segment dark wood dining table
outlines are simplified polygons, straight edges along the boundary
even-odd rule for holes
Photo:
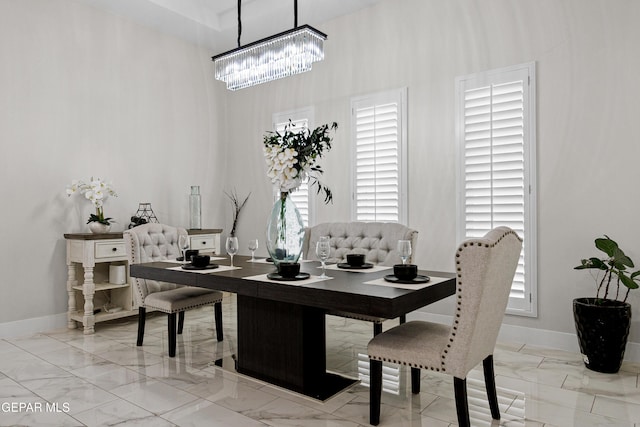
[[[328,311],[340,311],[393,319],[454,294],[455,290],[455,274],[420,270],[418,274],[432,276],[432,283],[420,289],[413,290],[365,283],[393,273],[392,268],[368,273],[337,270],[326,271],[331,279],[310,283],[251,279],[251,277],[274,272],[274,265],[261,262],[248,262],[250,257],[234,256],[234,265],[242,268],[224,271],[211,270],[206,274],[177,269],[175,263],[159,262],[130,265],[130,276],[230,292],[237,294],[237,343],[236,368],[239,372],[323,401],[352,384],[354,380],[326,371],[326,347],[325,316]],[[316,276],[320,275],[319,262],[301,262],[301,271]],[[228,259],[212,261],[220,265],[230,265]]]

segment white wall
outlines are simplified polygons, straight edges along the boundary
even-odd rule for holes
[[[35,318],[58,321],[67,310],[64,232],[88,232],[85,223],[93,207],[80,196],[66,197],[64,188],[73,179],[88,178],[94,175],[110,179],[120,196],[106,201],[105,214],[118,220],[112,230],[123,230],[141,202],[150,202],[159,220],[183,226],[188,226],[188,196],[191,185],[200,185],[203,196],[203,227],[218,227],[225,220],[221,203],[226,145],[220,144],[217,95],[222,89],[214,85],[209,52],[87,5],[83,0],[1,0],[0,6],[0,198],[2,205],[0,264],[2,272],[0,307],[0,325]]]
[[[340,126],[333,149],[324,162],[326,181],[335,193],[334,205],[318,205],[317,221],[349,219],[349,101],[352,96],[406,86],[409,94],[409,225],[420,231],[417,261],[421,267],[450,271],[455,247],[455,211],[454,77],[534,60],[538,68],[538,319],[507,316],[506,324],[573,334],[571,302],[574,297],[593,295],[594,285],[587,273],[572,270],[581,258],[596,255],[592,239],[605,233],[617,240],[630,256],[640,262],[640,231],[636,225],[639,144],[634,125],[640,115],[640,60],[636,44],[640,37],[640,3],[634,0],[392,0],[324,24],[319,29],[329,34],[325,59],[309,73],[235,92],[227,92],[221,82],[212,82],[210,53],[72,0],[4,0],[0,2],[0,118],[2,230],[6,242],[1,249],[3,272],[0,323],[63,313],[66,306],[63,232],[82,231],[89,204],[64,197],[64,187],[71,179],[98,174],[111,178],[121,197],[109,200],[106,212],[125,226],[140,201],[149,201],[160,218],[186,226],[188,185],[199,184],[203,189],[205,225],[229,229],[229,204],[220,191],[235,188],[240,196],[253,192],[239,222],[239,234],[243,250],[248,238],[260,237],[264,254],[264,230],[273,198],[262,158],[262,134],[271,127],[271,113],[314,105],[316,125],[337,120]],[[452,312],[448,301],[427,309],[436,316]],[[631,341],[640,343],[640,329],[634,320]],[[137,171],[142,168],[160,168],[159,174]],[[181,167],[178,158],[196,167]]]
[[[538,1],[388,0],[373,7],[322,25],[319,29],[329,34],[324,59],[310,73],[226,94],[226,140],[235,147],[229,153],[230,164],[236,166],[229,175],[243,192],[253,191],[252,202],[261,208],[248,210],[239,230],[240,241],[263,236],[271,193],[265,174],[261,150],[262,134],[269,129],[271,113],[311,105],[315,106],[315,124],[337,121],[341,128],[323,165],[336,202],[329,206],[318,203],[318,221],[349,220],[349,99],[354,96],[407,85],[409,104],[409,225],[420,231],[416,260],[421,267],[451,271],[456,243],[455,210],[454,78],[460,75],[532,61],[537,62],[538,112],[538,318],[506,317],[505,324],[573,334],[572,298],[593,295],[596,289],[588,273],[572,270],[581,258],[598,255],[592,241],[605,233],[614,238],[631,257],[640,260],[640,230],[637,225],[640,142],[634,124],[640,114],[640,82],[637,77],[640,61],[636,44],[640,37],[640,3],[632,0],[542,0]],[[437,314],[452,313],[449,300],[424,310]],[[634,319],[630,340],[640,342],[640,329]],[[636,310],[640,307],[637,296],[632,301]]]

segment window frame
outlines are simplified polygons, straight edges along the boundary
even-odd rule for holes
[[[465,91],[506,82],[517,75],[523,77],[523,143],[523,199],[524,203],[523,216],[524,234],[523,238],[524,286],[524,296],[520,298],[510,296],[506,314],[533,317],[537,317],[537,231],[536,174],[536,72],[535,61],[512,66],[494,69],[455,78],[455,100],[457,164],[457,238],[459,243],[466,239],[465,192],[465,130],[464,109]]]
[[[398,189],[398,221],[388,221],[408,225],[408,182],[407,139],[408,119],[407,86],[396,89],[373,93],[351,98],[351,220],[356,221],[363,221],[358,218],[357,194],[357,131],[356,112],[359,108],[367,108],[366,105],[373,106],[383,105],[396,102],[397,106],[397,128],[398,138],[397,145]]]

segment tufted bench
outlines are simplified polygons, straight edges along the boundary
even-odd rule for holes
[[[352,253],[365,254],[367,262],[388,266],[392,266],[401,262],[397,249],[397,240],[410,240],[414,251],[416,247],[418,232],[404,225],[396,223],[374,222],[333,222],[323,223],[306,229],[303,245],[303,252],[306,259],[318,260],[314,250],[320,236],[330,236],[331,252],[328,262],[346,262],[346,255]]]
[[[365,254],[367,262],[387,266],[402,263],[397,250],[397,240],[410,240],[414,254],[417,242],[418,232],[402,224],[381,222],[333,222],[329,223],[322,223],[306,229],[303,244],[303,252],[306,259],[318,260],[314,250],[320,236],[330,236],[331,252],[328,262],[346,262],[346,255],[353,253]],[[330,312],[329,314],[374,322],[374,336],[382,331],[382,322],[387,319],[344,312]],[[404,323],[404,316],[401,316],[401,323]],[[413,253],[408,262],[412,262]]]

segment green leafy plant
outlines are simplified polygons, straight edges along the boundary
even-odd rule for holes
[[[633,272],[627,268],[634,268],[634,263],[619,247],[617,243],[605,235],[604,238],[599,238],[595,239],[595,244],[596,248],[605,253],[608,257],[604,259],[593,257],[581,260],[581,265],[574,267],[575,270],[591,269],[599,270],[594,278],[597,284],[596,303],[601,304],[608,299],[619,300],[620,292],[620,282],[627,288],[622,302],[626,302],[628,296],[631,289],[636,289],[640,286],[636,282],[640,280],[640,270]],[[615,298],[609,298],[609,294],[614,292],[612,287],[615,287]],[[599,278],[599,272],[604,272],[603,278]],[[614,281],[615,279],[615,285],[611,286]]]
[[[105,218],[103,212],[102,208],[98,209],[98,214],[90,214],[90,216],[87,222],[87,224],[91,223],[92,222],[98,222],[105,225],[110,225],[112,221],[113,222],[116,222],[110,217]]]

